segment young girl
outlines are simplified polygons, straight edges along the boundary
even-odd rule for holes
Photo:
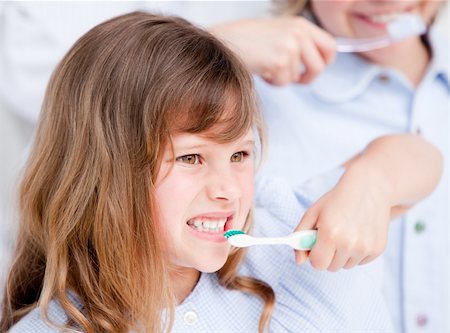
[[[115,18],[92,29],[75,44],[56,69],[48,87],[35,143],[22,181],[20,197],[21,223],[15,258],[9,274],[0,326],[0,332],[54,332],[62,329],[86,332],[172,331],[179,332],[262,332],[265,327],[277,332],[390,330],[389,323],[371,276],[364,269],[330,275],[295,265],[287,250],[252,249],[240,269],[247,277],[239,276],[236,271],[243,258],[243,250],[231,249],[223,236],[224,231],[233,228],[249,231],[251,226],[250,213],[253,197],[254,154],[261,128],[250,77],[238,60],[216,38],[178,18],[169,18],[141,13],[133,13]],[[276,182],[260,181],[260,191],[277,195],[264,202],[285,207],[288,216],[258,208],[257,215],[262,227],[255,226],[256,234],[266,235],[284,232],[288,225],[279,219],[289,220],[293,229],[304,209],[294,194]],[[315,198],[331,188],[341,172],[333,172],[314,188]],[[347,290],[343,287],[335,300],[328,296],[335,287],[346,285],[360,292],[348,303]]]
[[[183,300],[198,280],[200,273],[191,266],[203,271],[217,271],[226,262],[229,247],[223,236],[224,221],[228,227],[244,228],[252,200],[253,162],[252,154],[254,140],[250,126],[258,123],[250,77],[227,49],[210,36],[181,19],[161,17],[140,13],[121,16],[95,27],[75,44],[56,69],[48,88],[36,140],[21,187],[21,203],[22,223],[16,258],[11,272],[3,311],[1,331],[5,331],[38,304],[44,310],[43,319],[58,320],[52,299],[57,300],[69,320],[69,325],[86,332],[125,332],[132,329],[153,332],[172,325],[161,313],[164,308],[172,315],[174,304]],[[235,272],[241,253],[231,255],[229,263],[220,273],[220,283],[234,289],[246,288],[265,299],[267,313],[273,302],[273,291],[257,280],[236,278]],[[206,219],[222,231],[204,235],[210,245],[207,249],[181,236],[194,231],[193,224]],[[198,156],[188,152],[207,150],[210,160],[217,160],[214,172],[197,172]],[[208,177],[219,177],[224,178],[220,186],[207,188],[208,193],[197,193]],[[212,137],[221,148],[220,153],[206,145]],[[218,197],[214,203],[207,196]]]

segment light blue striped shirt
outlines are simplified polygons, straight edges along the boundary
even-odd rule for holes
[[[449,318],[449,196],[449,166],[450,98],[449,69],[450,63],[448,39],[439,35],[439,31],[430,31],[429,40],[433,56],[422,81],[416,89],[397,71],[370,63],[354,54],[339,54],[333,64],[310,85],[294,85],[280,88],[272,87],[257,78],[257,86],[265,113],[269,138],[269,160],[264,172],[271,176],[283,177],[293,184],[300,184],[311,177],[338,165],[362,150],[373,139],[386,134],[404,132],[419,132],[428,140],[438,147],[444,156],[444,174],[437,189],[426,199],[409,211],[405,218],[391,224],[388,247],[384,256],[385,265],[384,294],[395,324],[395,332],[426,332],[441,333],[450,331]]]
[[[306,264],[301,266],[295,265],[293,251],[290,247],[282,246],[257,246],[249,248],[247,256],[240,270],[240,274],[258,277],[271,285],[275,291],[277,300],[269,328],[269,332],[388,332],[392,331],[387,311],[380,292],[380,283],[376,265],[360,267],[356,269],[334,273],[316,271]],[[231,291],[219,286],[216,274],[202,274],[200,279],[194,290],[176,309],[174,326],[172,332],[215,333],[257,332],[258,323],[262,308],[262,303],[259,298],[237,291]],[[292,232],[307,206],[334,185],[342,173],[342,170],[336,170],[323,177],[317,178],[295,192],[281,181],[262,179],[257,184],[258,197],[256,202],[254,234],[259,236],[268,235],[286,235]],[[55,332],[43,322],[38,309],[35,309],[14,326],[10,333],[35,332]],[[68,319],[57,302],[52,302],[50,309],[50,317],[61,324]]]

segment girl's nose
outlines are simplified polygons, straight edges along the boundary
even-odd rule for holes
[[[222,169],[220,172],[216,171],[210,174],[208,181],[207,189],[208,195],[212,200],[233,201],[237,199],[241,196],[241,185],[239,181],[237,176],[230,170],[226,170]]]

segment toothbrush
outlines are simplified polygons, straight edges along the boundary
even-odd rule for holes
[[[424,34],[426,31],[426,27],[420,16],[416,14],[405,14],[387,25],[388,35],[383,37],[367,39],[352,39],[337,37],[336,40],[336,48],[337,52],[363,52],[385,47],[395,42],[405,38]]]
[[[251,236],[246,234],[242,231],[234,229],[231,229],[224,233],[224,237],[227,238],[228,242],[232,245],[236,247],[247,247],[253,245],[264,245],[283,244],[288,245],[297,250],[311,250],[316,241],[317,230],[305,230],[293,233],[287,236],[283,237],[270,237],[260,238]]]

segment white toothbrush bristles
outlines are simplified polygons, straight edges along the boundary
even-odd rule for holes
[[[403,39],[411,36],[415,36],[420,35],[426,32],[426,26],[420,16],[415,14],[404,14],[397,19],[393,22],[389,24],[387,28],[389,33],[389,35],[392,39],[397,40]]]

